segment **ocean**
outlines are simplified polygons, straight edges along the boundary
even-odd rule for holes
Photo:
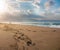
[[[60,22],[23,22],[20,24],[25,25],[29,25],[38,26],[47,27],[56,28],[60,28]]]
[[[27,22],[29,21],[25,22],[4,22],[6,23],[19,24],[23,25],[27,25],[38,26],[47,27],[56,28],[60,28],[60,20],[41,20],[39,21],[33,21]]]

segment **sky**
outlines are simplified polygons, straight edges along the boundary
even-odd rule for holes
[[[0,3],[0,4],[2,4],[2,6],[0,6],[0,21],[12,21],[12,22],[31,22],[34,21],[35,22],[35,21],[39,21],[39,20],[60,20],[60,0],[3,0],[3,1],[1,0],[2,1],[2,3]],[[5,6],[7,10],[5,11],[4,12],[2,11],[1,10],[5,10],[5,9],[1,9],[1,7]],[[7,4],[5,5],[5,4]],[[4,5],[3,5],[4,4]],[[7,6],[6,6],[7,5]],[[2,13],[3,12],[3,13]]]

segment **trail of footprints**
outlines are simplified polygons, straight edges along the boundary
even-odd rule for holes
[[[18,31],[18,32],[15,33],[13,37],[15,38],[13,39],[20,41],[20,40],[24,41],[27,45],[28,46],[32,45],[33,46],[36,44],[34,43],[33,42],[28,36],[23,34],[23,33]]]
[[[15,44],[11,44],[9,45],[10,49],[11,50],[21,50],[17,48],[19,48],[19,47],[17,43],[21,42],[19,41],[25,41],[23,42],[27,45],[26,46],[30,47],[31,45],[32,47],[36,45],[29,37],[20,31],[21,30],[23,29],[21,29],[19,30],[11,28],[7,26],[6,25],[4,31],[9,31],[13,33],[14,33],[13,38],[14,39],[16,43]],[[27,50],[25,49],[23,48],[22,50]],[[30,31],[32,30],[27,30]],[[26,49],[28,50],[30,49]],[[20,44],[19,43],[19,45],[20,45]]]

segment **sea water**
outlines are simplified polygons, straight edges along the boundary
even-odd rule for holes
[[[56,28],[60,28],[60,20],[41,20],[43,21],[35,22],[21,22],[21,24],[25,25],[29,25],[38,26],[49,27]]]
[[[18,24],[23,25],[27,25],[38,26],[47,27],[56,28],[60,28],[60,20],[39,20],[41,21],[37,21],[33,22],[35,21],[27,22],[5,22],[7,23]]]

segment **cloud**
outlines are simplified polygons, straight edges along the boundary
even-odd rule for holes
[[[41,8],[40,7],[37,3],[32,3],[33,6],[37,8]]]
[[[60,7],[58,8],[53,12],[56,13],[60,14]]]
[[[22,2],[29,2],[33,0],[17,0],[15,1]]]
[[[48,0],[44,5],[46,10],[48,10],[55,5],[54,0]]]
[[[32,14],[33,12],[33,10],[27,10],[28,15],[29,14]]]
[[[47,12],[48,11],[42,11],[40,12],[40,16],[41,16],[45,17],[42,19],[49,20],[60,20],[60,8],[56,8],[58,9],[55,9],[51,11]]]
[[[44,18],[45,16],[45,20],[60,20],[60,14],[50,12],[48,13],[45,12],[43,15]]]
[[[9,0],[7,1],[8,7],[8,8],[12,10],[12,9],[15,10],[16,8],[16,11],[19,7],[20,9],[20,2],[19,4],[16,0],[12,1],[14,0]]]
[[[27,15],[24,11],[20,11],[20,12],[17,11],[12,13],[9,12],[9,13],[5,13],[5,14],[3,14],[2,18],[0,18],[0,20],[3,19],[2,21],[7,21],[7,22],[36,22],[33,18],[42,18],[41,16],[35,14],[29,14]],[[21,13],[20,13],[21,12]]]
[[[60,8],[58,8],[57,10],[54,11],[54,13],[50,11],[50,12],[48,12],[42,9],[42,10],[40,8],[42,7],[40,7],[40,2],[41,2],[41,0],[34,0],[34,1],[28,4],[25,3],[28,3],[27,1],[29,1],[29,2],[33,0],[15,0],[13,1],[13,0],[11,0],[8,2],[9,12],[5,13],[6,14],[0,15],[0,16],[2,16],[2,17],[0,17],[0,20],[3,20],[3,21],[14,21],[15,22],[16,21],[16,22],[36,22],[36,19],[38,22],[39,20],[60,20],[60,13],[59,12],[60,12]],[[55,3],[54,3],[54,1],[50,0],[50,1],[48,0],[48,2],[46,2],[44,6],[45,6],[45,9],[48,10],[52,7],[54,6]],[[23,4],[21,5],[21,2],[23,2]],[[29,8],[33,6],[34,8]],[[31,6],[28,5],[30,4]],[[32,3],[32,5],[31,4]],[[26,7],[28,7],[26,8]],[[25,5],[24,4],[25,4]],[[40,10],[41,10],[41,11]]]
[[[41,0],[33,0],[35,1],[31,4],[37,8],[40,8],[40,4]]]

